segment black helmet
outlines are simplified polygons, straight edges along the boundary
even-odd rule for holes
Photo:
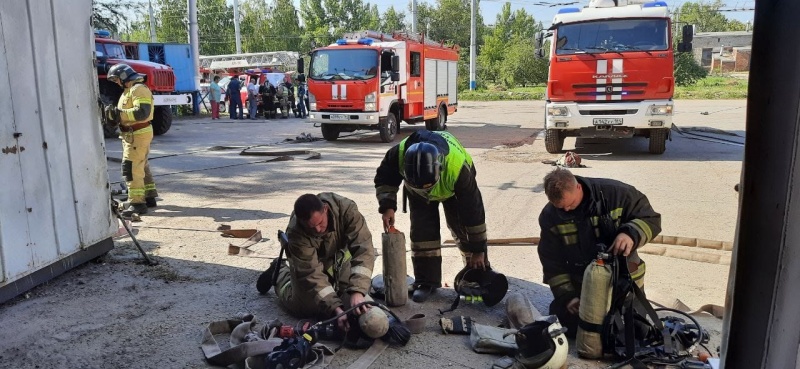
[[[478,301],[483,302],[486,306],[491,307],[502,301],[508,290],[508,282],[507,278],[504,274],[496,272],[487,267],[487,269],[476,269],[466,266],[455,277],[453,286],[458,294],[449,309],[443,310],[439,310],[441,314],[455,310],[458,307],[461,295],[467,297],[473,302]]]
[[[518,349],[516,356],[515,354],[516,367],[535,369],[558,369],[564,367],[567,360],[568,352],[568,343],[564,333],[567,328],[563,328],[555,315],[537,317],[534,322],[527,325],[521,328],[514,334]]]
[[[440,173],[444,158],[440,151],[435,145],[425,142],[419,142],[411,145],[405,152],[405,181],[412,187],[420,189],[426,189],[430,188],[437,183],[440,178]]]
[[[127,64],[122,63],[114,65],[110,68],[107,74],[107,79],[120,85],[126,82],[138,79],[144,78],[144,75],[138,73],[132,68]]]

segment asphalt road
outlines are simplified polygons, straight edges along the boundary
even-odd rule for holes
[[[355,133],[335,142],[292,140],[304,134],[321,137],[319,129],[300,119],[269,121],[213,121],[203,118],[177,120],[168,134],[154,138],[150,162],[161,197],[158,208],[135,225],[142,245],[161,263],[156,267],[145,267],[128,237],[119,239],[116,248],[100,263],[84,265],[0,307],[0,368],[39,367],[76,368],[131,367],[187,368],[206,367],[199,349],[199,332],[205,324],[249,311],[263,320],[274,318],[294,321],[276,307],[273,295],[258,296],[253,282],[270,260],[227,255],[228,245],[244,242],[222,238],[215,230],[219,225],[261,230],[265,240],[252,248],[268,257],[277,255],[276,230],[285,228],[294,200],[303,193],[333,191],[354,199],[365,216],[379,250],[381,226],[372,182],[375,169],[392,143],[381,143],[376,133]],[[656,211],[662,214],[663,234],[728,241],[733,240],[739,199],[732,188],[740,177],[746,101],[676,101],[675,124],[683,130],[710,137],[674,133],[664,155],[650,155],[645,138],[610,142],[568,139],[564,147],[582,154],[587,168],[573,170],[577,175],[614,178],[632,184],[647,195]],[[546,202],[541,185],[542,178],[552,167],[540,161],[558,157],[547,153],[540,138],[544,104],[540,101],[462,102],[457,113],[449,119],[448,126],[473,155],[485,204],[490,238],[538,236],[537,216]],[[449,305],[455,295],[451,288],[444,288],[426,304],[411,303],[395,310],[404,318],[420,311],[429,317],[427,332],[417,336],[405,347],[388,349],[372,367],[488,367],[496,357],[472,353],[464,336],[443,336],[437,326],[438,309]],[[708,303],[723,304],[729,266],[657,256],[644,256],[648,264],[647,289],[678,297],[692,308]],[[542,279],[535,248],[529,247],[492,247],[488,253],[494,268],[510,276],[510,290],[522,293],[544,312],[552,296]],[[497,325],[503,320],[504,306],[466,306],[453,313],[471,316],[484,325]],[[111,182],[119,181],[120,142],[116,139],[105,140]],[[444,249],[444,281],[450,281],[462,265],[457,250]],[[335,356],[334,367],[345,367],[361,353],[344,349]],[[609,364],[575,359],[573,351],[569,368],[596,368]],[[409,230],[408,215],[398,213],[398,229]],[[719,322],[711,321],[708,327],[718,342]],[[243,149],[280,156],[241,155]],[[420,126],[401,126],[402,137]],[[308,151],[321,154],[319,159],[305,160]],[[377,258],[375,274],[381,270],[381,257]],[[450,236],[442,224],[443,240]]]

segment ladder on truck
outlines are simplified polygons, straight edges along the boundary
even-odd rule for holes
[[[299,53],[292,51],[277,51],[273,52],[249,53],[209,56],[200,56],[199,60],[200,68],[209,70],[216,69],[241,68],[253,68],[266,67],[277,68],[284,71],[292,71],[296,69]]]

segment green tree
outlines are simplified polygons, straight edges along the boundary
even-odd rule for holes
[[[199,51],[200,55],[217,55],[232,54],[236,52],[235,43],[235,36],[233,16],[233,7],[227,5],[225,0],[198,0],[198,19]]]
[[[725,4],[720,0],[715,0],[707,2],[702,0],[697,2],[686,2],[681,6],[677,15],[678,21],[683,23],[695,25],[695,32],[720,32],[736,30],[730,27],[737,28],[741,26],[743,31],[744,25],[736,21],[732,21],[727,18],[719,11]]]
[[[406,29],[405,22],[405,14],[401,12],[396,11],[391,5],[384,13],[381,20],[380,32],[391,33],[397,31],[403,31]]]
[[[685,86],[694,84],[699,80],[707,76],[707,71],[701,66],[697,62],[691,53],[676,53],[674,60],[674,71],[675,83],[680,86]]]
[[[263,0],[246,0],[240,4],[239,14],[240,16],[240,33],[242,48],[242,52],[247,53],[263,52],[268,50],[268,37],[271,32],[270,22],[272,21],[270,14],[271,12]]]
[[[143,10],[142,4],[128,0],[117,1],[109,0],[93,0],[92,7],[91,23],[94,28],[108,30],[113,34],[118,34],[126,30],[128,14],[129,13]]]

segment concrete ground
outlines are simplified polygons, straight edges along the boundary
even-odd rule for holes
[[[376,133],[355,133],[334,142],[323,141],[286,143],[304,133],[321,138],[319,129],[299,119],[268,121],[214,121],[204,118],[177,120],[170,132],[153,140],[151,163],[161,198],[157,209],[134,224],[140,244],[161,263],[153,268],[140,264],[141,257],[128,237],[118,238],[115,249],[96,263],[80,266],[0,307],[0,368],[95,368],[118,367],[165,368],[207,368],[199,347],[201,330],[207,323],[250,312],[263,321],[279,317],[289,324],[296,321],[277,308],[273,294],[258,295],[253,284],[270,259],[227,255],[228,243],[237,245],[245,240],[221,238],[216,228],[224,223],[236,229],[260,229],[265,240],[252,248],[271,258],[279,252],[274,234],[286,226],[293,202],[300,194],[333,191],[356,200],[367,219],[379,252],[381,227],[372,180],[377,166],[391,144],[381,143]],[[712,137],[711,142],[674,132],[664,155],[649,155],[645,138],[612,142],[568,139],[564,147],[582,154],[586,168],[573,170],[578,175],[615,178],[633,185],[647,195],[655,210],[662,214],[663,234],[726,241],[733,241],[737,216],[738,197],[733,187],[741,175],[742,145],[745,127],[745,100],[728,101],[677,101],[674,123],[685,131]],[[537,216],[546,202],[541,183],[544,175],[554,167],[540,162],[558,157],[547,153],[538,136],[543,126],[543,101],[516,101],[512,102],[463,102],[447,124],[473,155],[485,204],[490,238],[539,236]],[[441,335],[437,309],[448,307],[453,298],[452,279],[462,265],[457,249],[444,249],[444,279],[448,285],[425,304],[411,303],[394,311],[403,318],[419,312],[428,315],[427,331],[415,336],[405,347],[389,347],[371,367],[448,367],[487,368],[498,357],[471,352],[467,336]],[[729,266],[643,254],[648,266],[647,287],[649,292],[676,297],[691,307],[724,303]],[[535,246],[492,246],[488,252],[494,268],[509,276],[511,290],[526,295],[540,311],[546,311],[551,295],[543,279]],[[238,155],[243,148],[253,146],[260,150],[310,150],[321,154],[321,159],[263,162],[270,157]],[[469,304],[448,315],[468,315],[485,325],[500,325],[504,315],[504,303],[491,308]],[[119,181],[120,144],[118,139],[107,139],[110,181]],[[335,356],[333,367],[348,367],[362,352],[344,349]],[[722,321],[705,317],[702,322],[712,332],[712,351],[718,344]],[[610,363],[579,360],[572,350],[569,368],[603,368]],[[408,215],[398,212],[397,228],[408,231]],[[402,126],[403,137],[420,126]],[[381,273],[381,257],[377,257],[375,273]],[[450,234],[442,224],[443,240]]]

